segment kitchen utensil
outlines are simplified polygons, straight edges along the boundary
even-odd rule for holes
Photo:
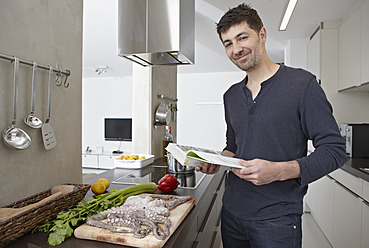
[[[49,150],[53,148],[57,145],[56,138],[54,132],[54,131],[50,123],[50,115],[51,109],[50,111],[51,105],[51,88],[52,80],[53,68],[49,66],[49,73],[48,92],[48,99],[47,116],[46,121],[43,123],[42,128],[42,134],[45,150]]]
[[[25,116],[24,122],[29,126],[33,128],[41,128],[43,123],[42,122],[39,118],[34,115],[35,109],[35,105],[34,101],[35,101],[36,90],[35,83],[36,79],[37,63],[35,62],[33,62],[33,66],[32,83],[32,87],[31,106],[31,110],[30,114],[26,117]]]
[[[13,120],[11,124],[8,128],[3,131],[3,140],[4,140],[6,144],[10,145],[12,147],[19,149],[25,149],[29,147],[31,143],[31,139],[29,135],[23,130],[19,128],[15,127],[16,121],[17,100],[18,98],[18,85],[19,63],[19,58],[14,57],[14,86],[13,107]]]
[[[155,116],[155,121],[154,126],[168,125],[170,124],[171,116],[171,110],[170,110],[165,102],[162,102],[157,109]]]
[[[51,195],[35,203],[26,206],[21,208],[0,208],[0,221],[5,221],[5,220],[13,217],[22,213],[23,213],[28,210],[42,205],[63,195],[69,193],[78,189],[76,186],[72,185],[56,185],[58,186],[54,186],[51,190]]]

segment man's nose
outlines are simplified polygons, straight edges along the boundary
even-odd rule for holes
[[[235,44],[234,42],[233,49],[233,53],[236,55],[240,53],[243,49],[241,45],[237,42]]]

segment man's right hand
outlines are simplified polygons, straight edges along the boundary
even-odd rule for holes
[[[196,172],[197,171],[200,171],[206,174],[213,174],[219,171],[220,166],[218,165],[205,162],[202,167],[198,166],[195,167]],[[234,157],[235,154],[234,153],[227,150],[223,150],[221,154],[221,155],[230,157]]]
[[[220,166],[218,165],[213,164],[205,162],[200,168],[200,166],[196,166],[195,169],[196,171],[200,171],[206,174],[213,174],[219,171]]]

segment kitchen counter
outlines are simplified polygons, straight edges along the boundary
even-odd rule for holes
[[[224,181],[226,172],[224,171],[220,171],[213,175],[205,175],[196,188],[190,187],[179,187],[171,194],[182,195],[190,195],[196,199],[195,205],[194,207],[172,235],[163,247],[165,248],[176,247],[192,247],[196,240],[206,224],[209,213],[215,205],[217,205],[221,198],[220,196],[214,205],[215,199],[218,194],[220,188]],[[92,185],[98,178],[107,178],[111,183],[109,190],[125,188],[131,185],[128,184],[119,184],[114,182],[119,182],[119,179],[130,173],[139,171],[138,170],[112,169],[87,179],[84,183],[90,184]],[[11,248],[21,248],[28,247],[39,248],[54,247],[47,244],[47,234],[43,233],[36,233],[34,234],[28,234],[8,246]],[[62,244],[57,246],[61,248],[82,248],[127,247],[129,246],[116,245],[108,243],[78,239],[73,237],[67,239]],[[153,164],[148,166],[145,170],[150,170],[150,166],[162,166],[161,161],[156,159]],[[85,199],[86,199],[94,195],[90,190],[86,195]],[[218,205],[217,211],[220,217],[220,209]],[[158,189],[155,193],[161,193]],[[163,169],[163,174],[167,173]]]
[[[348,158],[348,159],[344,165],[343,165],[342,169],[353,175],[369,182],[369,170],[366,171],[360,168],[369,168],[369,158]]]

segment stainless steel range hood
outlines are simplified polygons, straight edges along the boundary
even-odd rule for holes
[[[119,0],[118,13],[118,55],[131,60],[144,66],[179,65],[186,64],[194,64],[194,45],[195,41],[194,37],[195,27],[195,11],[194,0]]]

